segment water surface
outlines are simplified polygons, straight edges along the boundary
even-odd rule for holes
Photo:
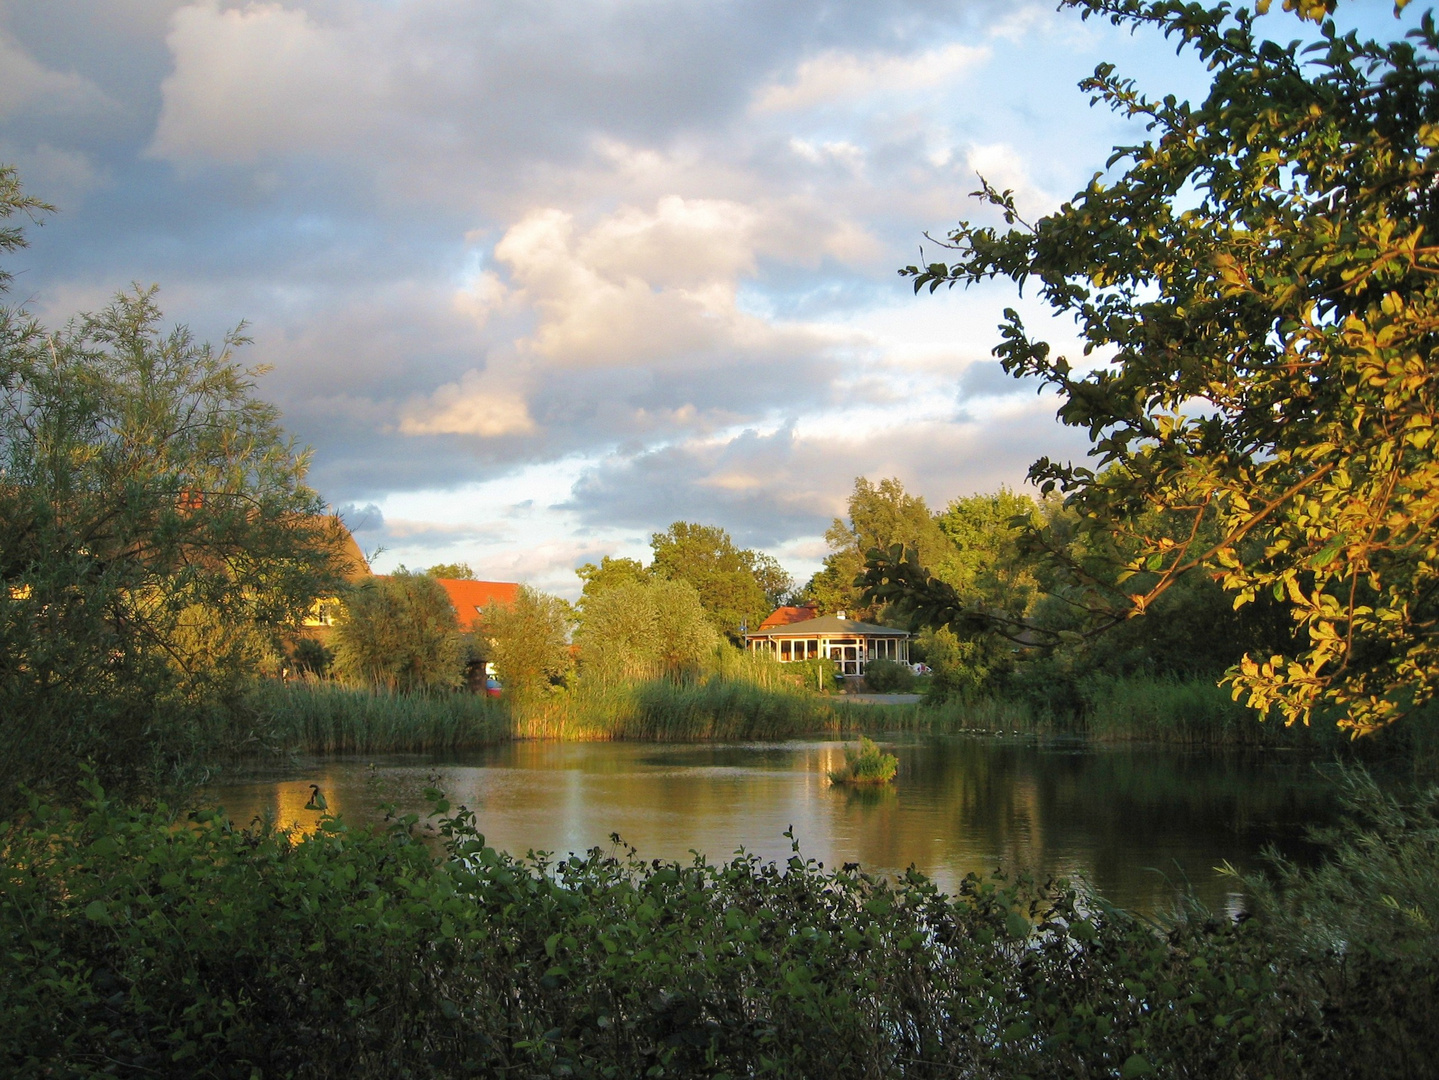
[[[613,833],[648,858],[688,860],[692,850],[721,861],[741,848],[781,862],[791,855],[790,826],[805,856],[832,865],[853,861],[872,872],[896,873],[913,864],[951,890],[968,872],[1028,868],[1039,874],[1081,876],[1113,903],[1152,912],[1171,905],[1176,884],[1186,880],[1206,904],[1232,910],[1241,902],[1232,882],[1214,872],[1221,863],[1254,868],[1266,843],[1304,856],[1304,826],[1331,818],[1332,791],[1307,758],[1278,752],[1262,756],[1180,752],[1170,748],[1097,748],[1078,742],[960,737],[880,739],[901,761],[893,788],[860,790],[829,785],[825,772],[843,763],[843,744],[831,740],[729,745],[517,742],[439,759],[422,756],[311,758],[233,776],[208,792],[239,824],[267,815],[284,824],[312,825],[319,815],[303,808],[315,783],[333,810],[349,820],[377,820],[382,802],[423,813],[423,790],[432,783],[474,810],[489,844],[520,854],[530,849],[564,853],[611,846]]]

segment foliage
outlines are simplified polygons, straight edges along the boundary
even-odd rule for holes
[[[896,756],[880,750],[877,744],[867,737],[862,735],[856,747],[845,747],[845,764],[842,769],[827,773],[832,784],[847,784],[864,785],[883,784],[891,781],[898,769],[898,760]]]
[[[714,629],[693,586],[686,582],[652,578],[618,585],[588,599],[575,638],[584,677],[609,682],[674,677],[697,671],[722,641]]]
[[[915,676],[907,665],[894,661],[883,659],[868,661],[865,668],[865,684],[870,691],[881,693],[907,693],[912,691],[915,684]]]
[[[1431,958],[1376,939],[1373,953],[1291,947],[1262,915],[1239,923],[1195,916],[1156,928],[1066,886],[968,877],[951,900],[913,869],[892,882],[794,857],[782,868],[742,854],[725,864],[642,862],[625,853],[517,859],[484,845],[467,810],[440,820],[442,855],[416,840],[413,816],[377,832],[355,831],[323,814],[311,835],[234,828],[212,811],[178,821],[168,810],[126,810],[94,790],[76,813],[37,803],[0,841],[0,1011],[0,1070],[10,1075],[101,1076],[115,1069],[165,1077],[620,1076],[773,1075],[911,1077],[1349,1076],[1423,1075],[1439,1049]],[[1306,903],[1280,883],[1284,903]]]
[[[257,369],[242,368],[233,358],[243,335],[229,334],[218,348],[197,342],[183,326],[163,334],[153,288],[122,293],[99,314],[77,316],[63,330],[49,331],[22,309],[0,308],[0,743],[0,812],[14,797],[17,783],[69,786],[78,763],[90,757],[116,790],[137,791],[178,775],[226,734],[230,707],[247,676],[275,661],[274,639],[341,581],[340,525],[320,515],[320,499],[304,483],[306,459],[281,432],[276,410],[254,396]],[[0,219],[39,207],[21,195],[13,171],[0,171]],[[9,227],[0,234],[0,249],[11,250],[24,239]]]
[[[322,643],[314,638],[302,637],[295,641],[291,651],[291,659],[297,671],[317,677],[323,678],[327,675],[334,660],[334,653]]]
[[[842,611],[862,621],[879,622],[882,608],[864,599],[854,580],[864,567],[865,554],[871,549],[900,544],[921,552],[929,565],[945,563],[954,551],[922,497],[907,494],[898,478],[886,478],[875,485],[862,476],[857,477],[848,504],[849,523],[836,517],[825,535],[830,551],[821,570],[814,575],[802,595],[823,613]]]
[[[1367,42],[1322,23],[1313,40],[1278,44],[1260,38],[1253,13],[1225,4],[1210,9],[1163,0],[1070,0],[1084,15],[1162,31],[1202,57],[1215,74],[1203,103],[1149,98],[1105,63],[1081,86],[1116,112],[1146,122],[1153,137],[1113,153],[1124,170],[1110,180],[1100,175],[1056,212],[1028,225],[1009,194],[985,186],[979,195],[1004,215],[1008,231],[963,223],[948,237],[957,261],[906,268],[917,290],[1004,277],[1033,287],[1052,309],[1078,319],[1086,353],[1112,359],[1078,366],[1029,335],[1015,311],[1007,312],[997,353],[1008,373],[1039,378],[1061,396],[1060,419],[1089,431],[1098,468],[1039,461],[1030,476],[1047,490],[1060,489],[1084,532],[1120,536],[1131,551],[1123,572],[1153,578],[1091,593],[1093,622],[1103,625],[1146,611],[1185,574],[1214,573],[1239,605],[1267,593],[1287,604],[1302,633],[1292,652],[1246,656],[1230,678],[1253,707],[1305,722],[1323,704],[1354,734],[1373,732],[1434,695],[1439,683],[1439,464],[1435,458],[1434,347],[1439,298],[1434,171],[1439,167],[1439,32],[1427,14],[1405,42]],[[922,596],[929,583],[899,556],[881,556],[877,581]],[[1301,13],[1322,19],[1324,5],[1301,4]]]
[[[653,534],[651,544],[654,555],[649,572],[674,580],[686,581],[694,587],[716,630],[736,641],[742,622],[756,628],[775,606],[773,598],[784,599],[794,584],[773,559],[751,550],[738,548],[726,531],[718,527],[677,521],[666,532]]]
[[[992,610],[1004,610],[1017,617],[1028,615],[1040,590],[1052,584],[1038,577],[1043,568],[1020,547],[1018,525],[1020,521],[1036,524],[1053,516],[1058,508],[1048,499],[1042,511],[1032,498],[1001,487],[997,492],[954,499],[935,518],[935,523],[954,549],[931,563],[939,574],[959,591],[975,598],[974,602]],[[869,548],[889,546],[898,539],[870,544]]]
[[[428,568],[423,572],[428,576],[439,579],[473,580],[475,577],[474,572],[468,563],[462,562],[458,563],[441,563]]]
[[[334,628],[334,667],[341,676],[356,684],[404,692],[451,688],[461,684],[466,656],[464,643],[449,596],[434,577],[401,569],[388,576],[374,577],[348,592],[344,609]]]
[[[1240,879],[1271,932],[1296,950],[1319,955],[1411,957],[1432,965],[1439,961],[1439,787],[1430,786],[1404,797],[1382,790],[1368,771],[1342,767],[1337,778],[1349,812],[1333,827],[1317,830],[1312,837],[1329,852],[1329,858],[1315,866],[1299,865],[1270,852],[1271,873],[1246,875]]]
[[[624,585],[645,583],[653,579],[649,569],[635,559],[605,556],[599,564],[585,563],[575,571],[584,584],[578,607],[583,613],[592,599],[612,589]]]
[[[0,164],[0,221],[6,221],[18,214],[25,214],[34,224],[40,224],[42,214],[55,212],[53,206],[25,193],[16,170],[13,166]],[[25,247],[27,243],[22,226],[7,224],[0,227],[0,253],[9,253]],[[6,290],[14,277],[11,273],[0,267],[0,291]]]
[[[517,698],[530,697],[563,683],[574,664],[569,641],[572,623],[571,609],[565,601],[522,585],[513,604],[491,606],[486,610],[481,634],[489,643],[488,656],[509,696]]]
[[[933,672],[927,692],[931,700],[942,700],[948,698],[972,698],[984,693],[998,690],[1011,658],[1009,648],[996,640],[994,635],[982,634],[963,639],[946,627],[937,630],[926,628],[918,635],[914,655],[920,656]]]

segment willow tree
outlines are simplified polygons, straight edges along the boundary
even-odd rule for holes
[[[163,332],[153,289],[134,289],[96,314],[79,315],[58,331],[43,326],[25,308],[0,305],[0,746],[0,813],[14,800],[17,783],[63,787],[88,758],[111,790],[138,790],[194,760],[221,731],[241,680],[255,669],[277,631],[298,622],[318,596],[336,590],[342,575],[339,522],[322,517],[319,496],[305,484],[306,459],[280,428],[277,411],[254,393],[258,370],[237,363],[238,332],[216,347],[198,341],[183,327]],[[0,166],[0,252],[23,247],[24,235],[7,220],[48,209],[25,195],[13,170]]]
[[[1214,75],[1200,104],[1147,95],[1105,63],[1081,86],[1098,102],[1147,125],[1148,139],[1115,150],[1109,168],[1053,213],[1028,223],[1012,195],[985,184],[976,195],[1003,214],[1004,229],[962,222],[946,239],[951,261],[905,268],[917,291],[1003,278],[1035,290],[1055,312],[1076,319],[1087,359],[1060,356],[1007,310],[995,352],[1010,375],[1036,377],[1059,395],[1061,421],[1087,430],[1093,446],[1088,464],[1037,461],[1029,476],[1046,491],[1060,490],[1086,530],[1113,538],[1126,556],[1118,588],[1089,581],[1087,634],[1144,612],[1185,574],[1211,574],[1244,606],[1266,591],[1288,606],[1301,632],[1290,655],[1249,655],[1228,674],[1237,697],[1292,724],[1320,710],[1356,735],[1373,732],[1434,697],[1439,683],[1439,473],[1434,440],[1439,417],[1439,38],[1428,13],[1402,41],[1373,41],[1336,30],[1323,3],[1286,4],[1316,24],[1311,40],[1280,44],[1262,38],[1262,13],[1160,0],[1068,0],[1085,16],[1161,32],[1206,61]],[[966,610],[909,555],[876,552],[863,580],[874,593],[937,622],[985,621],[986,613]]]

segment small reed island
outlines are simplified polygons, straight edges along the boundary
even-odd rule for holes
[[[861,736],[858,746],[854,748],[846,747],[845,752],[846,762],[842,769],[828,772],[828,777],[832,784],[863,785],[879,785],[891,782],[897,770],[898,760],[896,756],[882,751],[875,742],[867,737]]]

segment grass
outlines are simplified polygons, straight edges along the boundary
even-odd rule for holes
[[[845,728],[845,710],[837,709],[830,699],[792,686],[768,688],[740,679],[715,675],[707,678],[681,681],[661,680],[635,684],[585,686],[516,708],[515,733],[516,737],[566,740],[737,741],[782,739],[823,732],[837,732]]]
[[[458,751],[518,738],[575,741],[629,740],[671,742],[779,740],[798,737],[890,732],[925,734],[1075,734],[1100,743],[1144,742],[1198,748],[1310,749],[1368,758],[1401,758],[1429,770],[1439,762],[1439,709],[1406,721],[1377,737],[1354,745],[1327,719],[1318,719],[1308,728],[1261,720],[1213,683],[1136,677],[1087,679],[1080,687],[1081,712],[1059,713],[1016,696],[955,699],[911,705],[864,705],[801,687],[784,667],[768,659],[737,655],[717,657],[710,672],[689,678],[618,684],[580,683],[527,700],[498,701],[467,693],[395,694],[328,682],[258,682],[247,700],[257,733],[251,742],[279,752],[336,753],[437,753]]]
[[[280,682],[267,679],[254,685],[246,702],[257,715],[267,743],[279,751],[322,753],[442,752],[463,750],[506,740],[512,736],[509,710],[500,702],[477,695],[458,693],[430,695],[394,694],[330,682]]]

